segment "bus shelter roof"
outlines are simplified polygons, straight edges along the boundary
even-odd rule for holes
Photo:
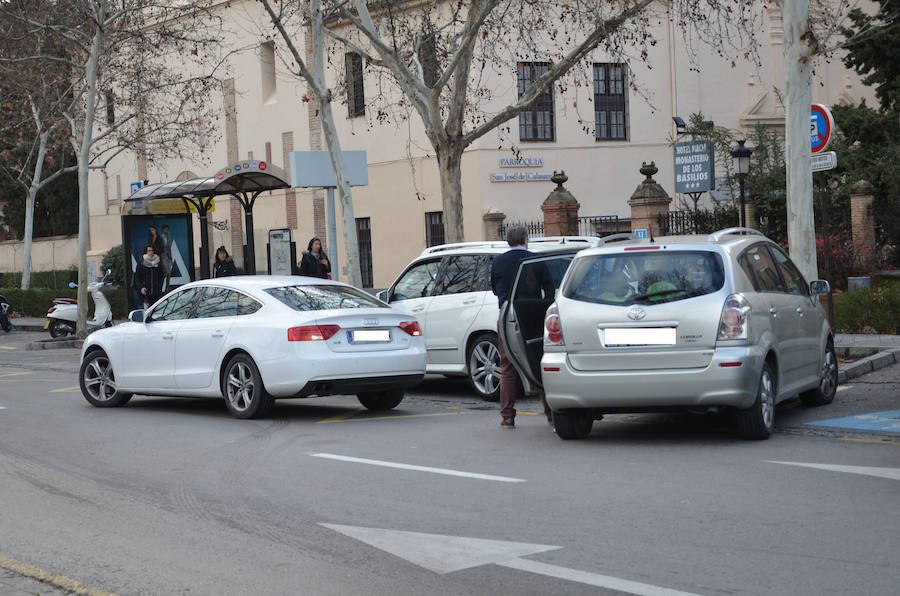
[[[257,194],[261,192],[286,188],[290,188],[290,184],[286,180],[286,174],[280,168],[261,162],[248,161],[241,164],[235,164],[219,170],[215,175],[210,177],[168,182],[145,186],[134,192],[126,201],[165,199],[189,197],[212,197],[222,195],[234,195],[248,193]]]

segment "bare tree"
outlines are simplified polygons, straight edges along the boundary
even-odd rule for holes
[[[344,263],[346,281],[355,286],[362,286],[356,227],[351,189],[332,110],[333,93],[327,84],[325,73],[325,51],[324,18],[321,0],[302,0],[298,2],[261,0],[272,23],[286,46],[290,59],[285,61],[292,74],[306,81],[318,107],[324,135],[335,175],[342,214],[343,246],[345,250]],[[311,69],[308,65],[295,40],[301,39],[306,27],[311,38],[312,53]]]
[[[24,2],[18,1],[0,5],[0,71],[7,82],[4,89],[5,116],[0,125],[0,137],[4,138],[4,147],[0,153],[0,172],[25,191],[24,253],[21,289],[30,288],[31,258],[35,203],[38,192],[65,173],[74,171],[74,166],[65,166],[64,155],[67,149],[62,112],[70,100],[71,82],[63,65],[56,62],[44,63],[41,68],[21,68],[13,61],[33,54],[35,48],[44,48],[53,41],[43,29],[21,23],[26,11],[49,10],[50,6],[43,2]]]
[[[214,115],[208,97],[217,80],[212,76],[221,60],[218,51],[220,22],[207,10],[209,0],[176,2],[139,0],[74,0],[66,3],[57,3],[52,11],[26,11],[16,16],[20,27],[40,29],[56,40],[52,48],[39,49],[30,55],[6,61],[21,68],[37,68],[49,62],[64,64],[72,81],[71,100],[61,112],[67,124],[67,135],[76,155],[79,191],[78,264],[79,276],[77,336],[85,337],[88,305],[87,290],[87,251],[89,235],[88,173],[90,168],[103,168],[116,156],[128,149],[138,152],[139,169],[146,169],[146,160],[179,156],[195,148],[202,152],[196,122]],[[106,119],[97,119],[98,110]]]
[[[364,58],[373,67],[391,75],[404,98],[393,105],[410,106],[420,117],[438,163],[449,242],[464,241],[461,187],[461,164],[463,152],[474,142],[522,113],[555,85],[575,88],[588,84],[588,60],[598,47],[608,56],[626,61],[647,59],[649,46],[656,44],[650,22],[671,18],[702,40],[716,42],[723,52],[736,47],[745,55],[753,53],[753,34],[759,11],[748,2],[728,2],[717,0],[683,0],[661,5],[650,0],[553,2],[528,0],[477,0],[430,3],[352,0],[328,2],[328,9],[341,17],[328,20],[330,36]],[[542,65],[529,76],[519,78],[518,97],[511,103],[497,105],[504,92],[490,87],[487,81],[507,65],[525,62]]]

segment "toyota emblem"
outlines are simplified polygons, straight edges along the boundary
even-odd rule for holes
[[[646,315],[645,310],[641,307],[637,306],[633,306],[626,313],[628,318],[632,320],[637,321],[642,320]]]

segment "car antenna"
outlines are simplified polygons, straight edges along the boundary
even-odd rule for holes
[[[650,237],[649,242],[651,243],[655,243],[655,239],[653,235],[652,230],[650,232]]]

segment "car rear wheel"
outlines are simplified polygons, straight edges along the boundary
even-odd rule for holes
[[[739,431],[742,436],[747,439],[763,440],[769,437],[774,427],[774,416],[776,389],[776,380],[770,364],[766,362],[763,366],[760,378],[757,397],[753,405],[745,410],[739,410],[737,418]]]
[[[579,439],[583,439],[589,436],[593,423],[593,418],[586,412],[575,409],[571,410],[553,411],[552,416],[552,420],[557,436],[564,440]]]
[[[229,360],[226,366],[223,391],[227,408],[232,415],[241,419],[249,419],[259,417],[269,413],[274,403],[274,398],[266,391],[258,370],[252,358],[246,354],[237,354]]]
[[[362,393],[358,394],[358,399],[361,404],[368,409],[373,410],[389,410],[394,408],[401,403],[404,396],[403,390],[389,390],[380,392]]]
[[[482,399],[495,401],[499,399],[501,371],[500,366],[500,356],[497,337],[494,333],[482,333],[475,337],[470,346],[467,357],[469,380],[473,389]]]
[[[825,352],[823,356],[823,363],[818,386],[811,390],[801,393],[800,397],[803,403],[808,406],[820,406],[830,404],[833,400],[836,393],[838,382],[838,371],[836,353],[832,342],[830,339],[826,346]]]
[[[86,400],[95,407],[117,407],[126,404],[131,398],[133,394],[119,391],[117,387],[114,371],[107,355],[101,350],[95,350],[87,354],[80,368],[79,378],[81,391]]]

